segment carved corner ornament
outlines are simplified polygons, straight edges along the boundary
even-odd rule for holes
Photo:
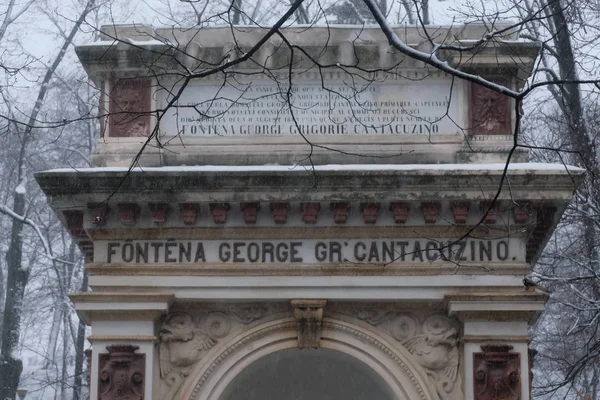
[[[511,109],[509,97],[476,84],[472,82],[471,87],[470,122],[470,127],[472,134],[499,134],[506,135],[511,134]],[[484,78],[499,85],[508,86],[509,82],[506,78],[495,76],[485,76]]]
[[[298,348],[319,348],[323,315],[323,310],[326,304],[326,300],[291,300],[291,304],[293,308],[293,314],[297,324]]]
[[[512,352],[513,346],[506,344],[488,344],[480,346],[484,352],[478,352],[473,354],[474,366],[474,388],[475,400],[517,400],[521,398],[520,359],[520,353]]]
[[[149,79],[120,79],[114,83],[113,87],[110,93],[109,117],[110,137],[142,137],[150,135],[150,113],[151,91]]]
[[[108,354],[99,354],[99,371],[98,400],[144,400],[144,385],[145,355],[135,353],[139,348],[138,346],[119,344],[107,346]]]

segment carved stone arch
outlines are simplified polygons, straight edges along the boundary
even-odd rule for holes
[[[370,329],[350,322],[329,318],[323,318],[320,347],[342,352],[355,358],[369,367],[380,376],[398,400],[439,400],[438,394],[430,383],[426,373],[419,365],[408,351],[401,346],[396,346]],[[232,338],[216,348],[195,366],[176,400],[218,400],[225,389],[239,373],[255,361],[269,354],[298,346],[296,321],[290,317],[258,325]]]

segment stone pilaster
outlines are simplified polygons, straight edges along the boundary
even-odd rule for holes
[[[543,308],[547,295],[542,292],[519,290],[499,293],[472,293],[452,294],[445,297],[448,313],[459,318],[463,323],[463,371],[465,379],[465,400],[491,400],[508,399],[530,400],[530,367],[528,345],[530,338],[528,332],[529,323],[533,323]]]
[[[173,295],[157,293],[127,293],[90,292],[71,295],[77,310],[87,324],[91,325],[93,334],[88,339],[92,344],[90,378],[90,400],[119,400],[127,398],[133,400],[158,400],[153,395],[153,379],[158,358],[157,342],[155,321],[168,311],[174,299]]]

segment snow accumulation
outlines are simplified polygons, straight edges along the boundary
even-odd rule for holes
[[[23,182],[22,182],[15,188],[15,192],[19,194],[25,194],[26,192],[26,188]]]
[[[474,173],[501,172],[506,168],[506,163],[474,164],[345,164],[315,165],[314,171],[392,171],[421,172],[428,171],[437,172],[470,171]],[[206,165],[204,166],[176,166],[154,167],[137,167],[131,170],[136,173],[183,172],[274,172],[299,171],[312,171],[312,167],[308,166],[280,165],[236,166],[226,165]],[[509,163],[507,170],[513,172],[536,172],[541,173],[546,172],[557,173],[561,172],[572,173],[583,173],[585,169],[562,164],[538,163]],[[69,168],[63,168],[46,171],[48,173],[71,173],[75,172],[84,174],[105,173],[124,173],[130,170],[126,167],[101,167],[97,168],[83,168],[79,169]]]
[[[154,46],[165,45],[172,46],[172,44],[166,41],[154,40],[135,40],[127,38],[122,40],[124,42],[126,42],[134,46],[142,47],[145,46]],[[104,40],[86,43],[81,46],[87,47],[94,46],[116,46],[120,42],[120,40]]]

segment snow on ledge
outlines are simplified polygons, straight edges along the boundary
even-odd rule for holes
[[[506,167],[506,163],[475,164],[468,164],[344,164],[318,165],[314,166],[314,171],[389,171],[425,173],[438,172],[442,173],[468,171],[478,174],[484,174],[490,172],[502,172]],[[214,165],[205,165],[202,166],[135,167],[131,171],[135,173],[186,172],[273,172],[312,171],[311,167],[306,166],[274,165],[246,166]],[[572,173],[578,175],[586,171],[582,168],[561,164],[539,163],[509,163],[508,171],[526,173],[532,172],[541,173]],[[48,173],[81,173],[85,174],[104,173],[125,173],[130,169],[126,167],[101,167],[97,168],[63,168],[44,171]]]

